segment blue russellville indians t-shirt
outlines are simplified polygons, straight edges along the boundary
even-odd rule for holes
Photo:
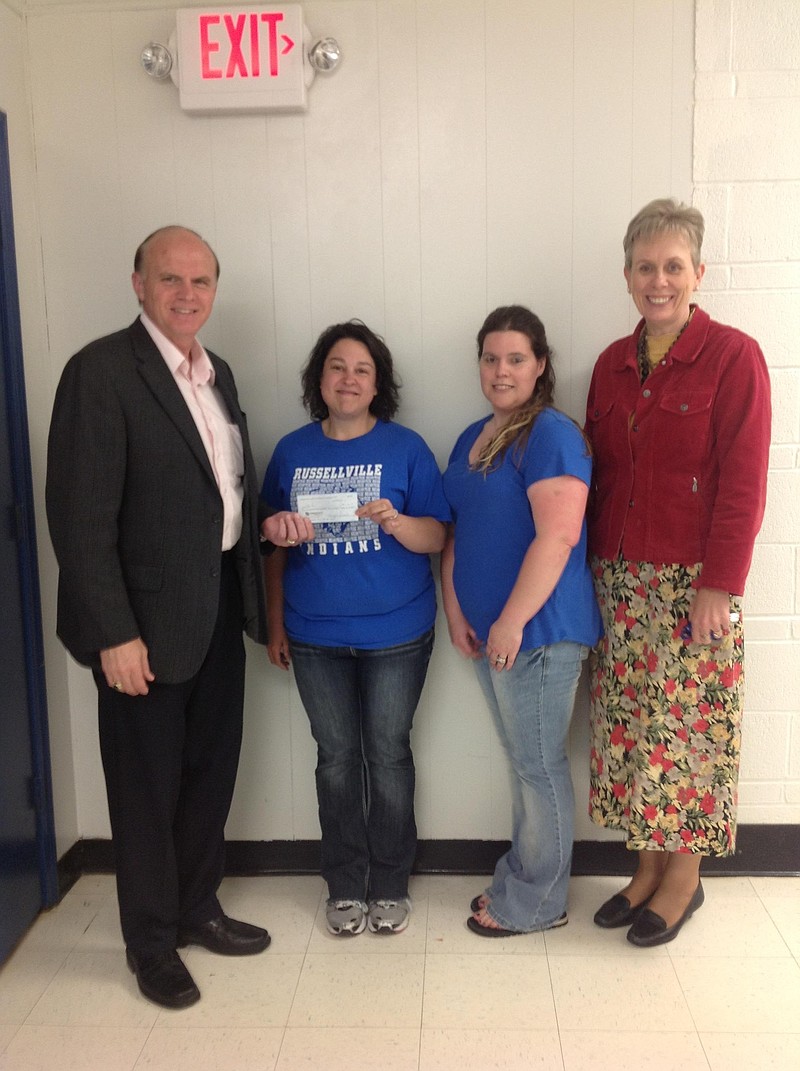
[[[314,645],[379,649],[412,641],[433,627],[436,611],[435,589],[429,555],[411,552],[372,521],[354,517],[350,520],[315,522],[315,541],[288,549],[284,576],[285,626],[290,639]],[[329,439],[316,421],[280,439],[267,469],[261,497],[274,509],[297,511],[298,494],[356,494],[359,506],[382,497],[388,499],[399,512],[413,517],[430,516],[447,523],[451,514],[443,493],[441,475],[432,452],[418,434],[396,423],[379,421],[369,433],[347,441]]]
[[[497,468],[485,474],[470,467],[469,453],[488,417],[474,423],[461,434],[452,452],[444,476],[444,488],[452,510],[455,527],[454,588],[463,613],[481,641],[485,642],[492,624],[497,620],[512,590],[527,551],[536,533],[527,491],[535,482],[564,475],[574,476],[590,485],[592,464],[589,452],[578,428],[567,416],[553,408],[547,408],[536,419],[521,458],[512,445]],[[523,630],[522,650],[528,650],[565,640],[593,646],[601,636],[601,623],[587,560],[585,519],[578,544],[574,547],[553,593]]]

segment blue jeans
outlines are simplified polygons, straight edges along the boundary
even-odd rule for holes
[[[562,642],[519,653],[511,671],[496,672],[490,669],[485,656],[476,663],[476,671],[512,769],[513,825],[511,849],[497,862],[492,885],[486,890],[491,902],[489,914],[503,928],[526,932],[546,929],[566,911],[573,839],[574,797],[566,745],[581,664],[588,654],[587,647],[571,642]]]
[[[434,638],[433,629],[410,643],[374,650],[345,647],[319,647],[291,641],[290,648],[297,686],[318,748],[316,779],[322,839],[322,872],[332,899],[400,899],[408,895],[408,880],[416,852],[416,827],[414,815],[415,772],[410,743],[412,722],[426,676]]]

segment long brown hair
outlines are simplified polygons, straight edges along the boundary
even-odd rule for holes
[[[520,305],[512,305],[497,308],[487,316],[477,336],[478,359],[482,356],[485,337],[493,332],[512,331],[525,335],[535,357],[545,361],[544,369],[536,381],[531,397],[496,434],[485,446],[472,467],[485,474],[499,466],[509,449],[513,448],[514,456],[518,458],[522,456],[533,426],[540,413],[546,408],[553,405],[555,386],[555,375],[552,364],[552,352],[548,344],[544,326],[539,318],[529,309]]]

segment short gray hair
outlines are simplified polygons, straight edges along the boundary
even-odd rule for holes
[[[701,252],[705,226],[703,216],[699,210],[671,198],[663,198],[651,201],[640,210],[629,223],[623,242],[626,269],[631,269],[633,245],[638,240],[647,240],[664,233],[676,233],[685,238],[690,249],[693,265],[696,270],[701,263]]]

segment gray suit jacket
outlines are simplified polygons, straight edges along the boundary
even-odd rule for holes
[[[199,668],[209,646],[217,615],[223,506],[200,435],[168,367],[138,318],[129,328],[93,342],[71,358],[65,368],[56,395],[49,437],[46,501],[51,536],[60,570],[57,632],[69,651],[82,664],[99,667],[99,651],[141,636],[148,648],[150,664],[157,681],[170,684],[189,679]],[[244,629],[258,643],[265,642],[266,630],[258,535],[258,486],[246,425],[230,369],[218,356],[208,353],[216,372],[216,385],[242,435],[245,460],[243,530],[235,551],[244,604]]]

